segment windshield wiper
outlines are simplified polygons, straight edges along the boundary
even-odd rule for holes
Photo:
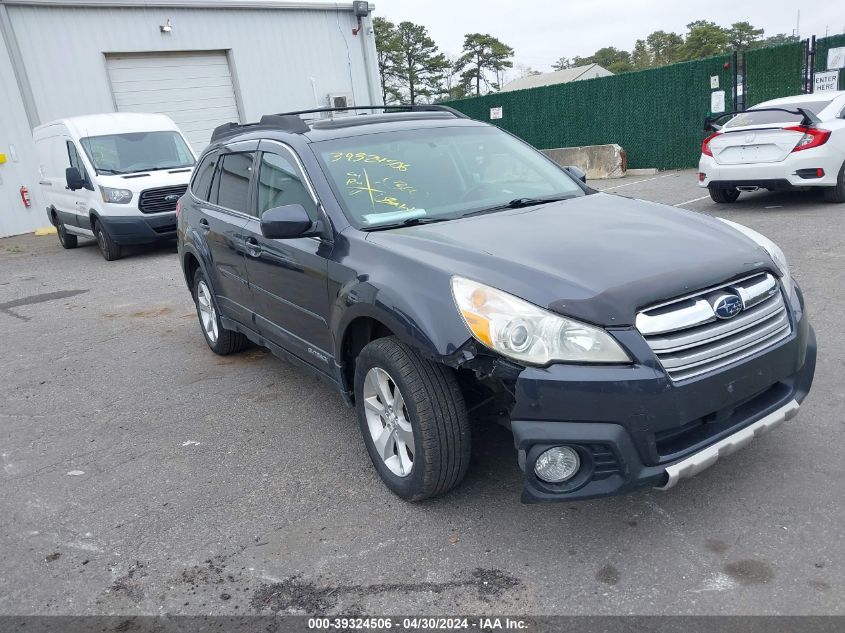
[[[132,174],[133,173],[137,173],[157,171],[165,169],[170,169],[170,167],[164,167],[148,166],[150,167],[145,167],[141,169],[133,170]]]
[[[96,170],[98,174],[119,175],[120,175],[124,174],[128,172],[125,172],[113,169],[97,168]]]
[[[142,171],[149,171],[170,170],[175,169],[188,168],[192,165],[170,165],[168,166],[156,167],[152,167]]]
[[[576,194],[564,194],[562,195],[539,197],[524,197],[516,198],[504,204],[484,208],[464,214],[460,217],[466,217],[475,215],[479,215],[491,212],[508,209],[517,209],[570,199]]]
[[[385,224],[366,228],[367,231],[376,231],[428,224],[447,221],[456,218],[436,217],[413,217],[400,222]]]

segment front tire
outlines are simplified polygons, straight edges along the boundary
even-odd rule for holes
[[[99,220],[95,220],[94,225],[94,232],[100,252],[106,261],[113,261],[121,258],[122,254],[122,247],[114,241],[105,229]]]
[[[369,343],[361,352],[356,362],[354,384],[357,415],[367,450],[380,478],[390,490],[405,500],[416,501],[446,493],[460,483],[466,474],[470,457],[470,427],[465,404],[454,370],[425,359],[417,352],[394,337],[385,337]]]
[[[249,342],[247,338],[241,333],[226,329],[222,326],[211,287],[204,275],[199,268],[194,275],[193,286],[193,293],[200,325],[205,339],[210,349],[216,354],[223,356],[238,352],[246,348]]]
[[[78,247],[78,240],[77,236],[69,233],[67,231],[64,224],[59,220],[57,215],[53,216],[55,227],[56,225],[58,238],[61,245],[64,249],[73,249]]]
[[[837,181],[837,185],[833,187],[826,187],[824,190],[824,198],[826,202],[833,203],[845,203],[845,162],[840,169]]]
[[[739,198],[740,193],[736,188],[729,189],[716,187],[711,184],[708,188],[711,199],[715,202],[720,204],[727,203],[733,203]]]

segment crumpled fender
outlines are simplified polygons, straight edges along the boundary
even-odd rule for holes
[[[448,277],[444,278],[442,298],[429,294],[410,292],[400,294],[394,288],[407,288],[407,280],[403,283],[397,279],[392,287],[388,282],[376,283],[367,276],[363,275],[347,281],[340,289],[331,314],[330,328],[335,334],[335,357],[339,357],[350,325],[359,317],[368,317],[383,323],[401,340],[419,351],[428,358],[455,367],[473,356],[472,352],[464,347],[471,338],[470,333],[457,312],[452,300]]]

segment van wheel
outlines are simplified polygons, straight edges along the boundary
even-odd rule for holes
[[[736,188],[729,189],[716,187],[711,184],[708,188],[711,199],[718,203],[733,203],[739,198],[740,193]]]
[[[841,203],[845,202],[845,162],[840,169],[837,181],[837,185],[833,187],[828,187],[824,188],[824,198],[826,202],[835,203]]]
[[[210,286],[201,269],[198,269],[194,275],[193,288],[193,294],[196,305],[199,320],[204,337],[209,347],[215,354],[226,355],[241,351],[248,346],[249,341],[243,334],[223,328],[220,321],[215,299]]]
[[[99,220],[95,220],[94,227],[94,232],[100,252],[107,261],[113,261],[119,259],[122,255],[122,247],[114,242]]]
[[[424,499],[445,493],[459,484],[466,474],[470,458],[470,428],[465,403],[453,370],[425,359],[414,350],[394,337],[384,337],[369,343],[362,351],[356,361],[354,385],[357,415],[366,447],[374,466],[387,487],[401,498],[413,501]]]
[[[78,240],[77,236],[67,232],[64,223],[61,222],[56,215],[53,216],[55,227],[56,225],[58,238],[61,245],[64,249],[70,249],[77,248],[78,244]]]

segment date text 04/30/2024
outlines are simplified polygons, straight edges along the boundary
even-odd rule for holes
[[[519,618],[497,617],[417,617],[395,618],[386,617],[322,618],[317,617],[308,619],[308,630],[395,630],[399,631],[424,630],[434,631],[457,630],[528,630],[528,622]]]

